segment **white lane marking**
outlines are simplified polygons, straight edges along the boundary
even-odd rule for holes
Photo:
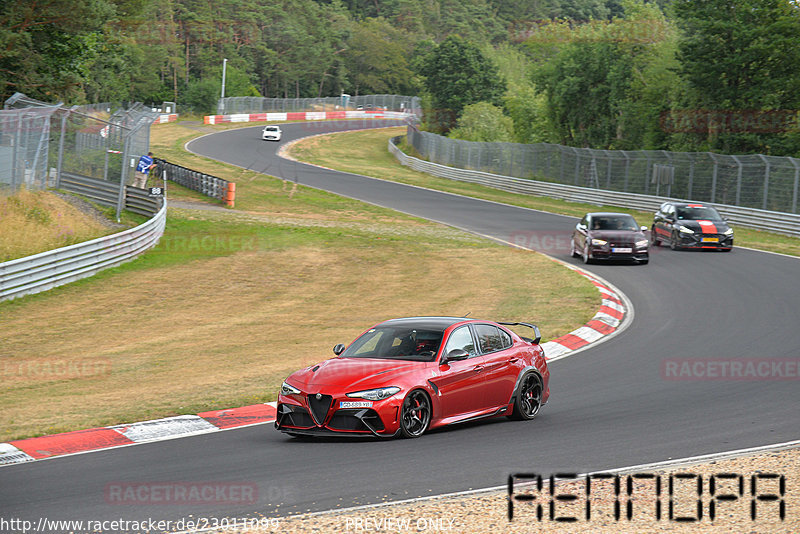
[[[184,415],[161,419],[134,423],[125,425],[117,425],[110,427],[132,441],[137,442],[148,442],[170,437],[199,434],[218,431],[220,429],[197,415]]]
[[[619,312],[624,313],[626,311],[624,307],[617,303],[607,299],[603,299],[602,301],[602,305],[612,309]]]
[[[576,336],[580,338],[589,343],[592,343],[605,336],[604,334],[590,327],[586,326],[583,326],[571,332],[571,334]]]
[[[592,320],[597,320],[605,323],[614,328],[618,327],[621,321],[617,318],[610,315],[604,312],[598,312],[593,318]]]
[[[548,363],[556,359],[560,356],[566,353],[570,352],[570,349],[561,344],[554,341],[548,341],[541,345],[544,350],[546,359],[547,359]]]
[[[36,460],[26,453],[20,450],[14,446],[8,443],[0,443],[0,466],[32,461]]]

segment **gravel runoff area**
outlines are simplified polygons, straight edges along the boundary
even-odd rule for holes
[[[551,497],[546,479],[541,490],[519,483],[514,484],[513,520],[508,520],[509,494],[507,490],[479,492],[473,494],[427,498],[399,504],[385,504],[261,521],[263,525],[244,530],[219,530],[214,532],[262,533],[266,532],[330,534],[386,532],[440,532],[501,534],[527,533],[641,533],[658,532],[681,533],[800,533],[800,442],[794,442],[790,447],[752,454],[669,465],[665,463],[633,470],[615,472],[620,481],[619,497],[615,496],[614,479],[592,479],[590,495],[587,499],[585,478],[569,481],[555,481],[555,497]],[[551,521],[551,502],[555,503],[552,514],[557,518],[580,517],[577,522]],[[656,479],[661,481],[661,496],[656,498]],[[616,501],[619,505],[620,519],[614,517]],[[715,500],[711,496],[711,479],[713,475]],[[702,480],[702,495],[698,496],[698,480]],[[587,500],[592,517],[586,521]],[[632,506],[631,519],[627,518],[629,500]],[[526,501],[517,499],[526,495],[536,499]],[[661,520],[655,519],[659,501]],[[752,487],[755,477],[756,497],[754,501]],[[627,498],[629,480],[633,497]],[[326,481],[335,491],[336,481]],[[540,502],[542,518],[536,517]],[[671,477],[673,482],[672,498],[669,483]],[[653,475],[648,480],[639,475]],[[756,519],[752,518],[754,502]],[[785,519],[780,518],[782,506]],[[715,518],[710,517],[712,507]]]

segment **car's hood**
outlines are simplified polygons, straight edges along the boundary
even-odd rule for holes
[[[394,382],[398,377],[425,367],[428,363],[411,361],[358,358],[333,358],[294,373],[287,379],[292,385],[299,388],[305,392],[312,393],[321,392],[325,393],[350,392],[379,387],[397,385]]]
[[[644,234],[640,231],[600,230],[591,230],[590,234],[592,238],[601,239],[612,242],[617,241],[633,241],[644,240],[645,238]]]
[[[686,227],[698,233],[715,234],[724,232],[729,229],[729,225],[726,222],[718,220],[714,221],[706,220],[679,220],[674,224]]]

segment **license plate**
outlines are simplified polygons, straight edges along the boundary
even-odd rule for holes
[[[630,253],[632,252],[632,248],[626,247],[616,247],[612,248],[612,253]]]
[[[341,401],[339,408],[369,408],[374,404],[370,401]]]
[[[703,237],[702,240],[702,242],[711,242],[715,243],[719,242],[719,239],[715,237]]]

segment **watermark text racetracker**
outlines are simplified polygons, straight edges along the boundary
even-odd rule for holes
[[[219,531],[239,532],[245,530],[252,532],[282,532],[280,519],[275,518],[258,517],[246,518],[235,518],[197,517],[169,520],[148,518],[136,519],[64,520],[42,517],[35,520],[0,517],[0,532],[13,534],[44,533],[50,534],[65,533],[76,534],[106,532],[127,532],[136,533],[175,532],[212,529]]]
[[[106,484],[104,492],[105,501],[110,504],[121,505],[138,505],[145,504],[168,505],[201,504],[255,504],[258,500],[258,486],[251,482],[121,482]]]
[[[772,358],[712,358],[708,359],[696,358],[676,358],[661,360],[661,379],[672,381],[800,381],[800,359],[784,358],[780,359]]]
[[[53,381],[69,379],[104,379],[110,376],[112,369],[111,359],[105,358],[67,359],[33,358],[17,360],[12,359],[0,361],[0,383],[24,381]]]

